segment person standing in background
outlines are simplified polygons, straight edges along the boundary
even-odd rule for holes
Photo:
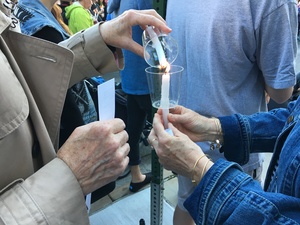
[[[68,20],[68,25],[72,33],[74,34],[80,31],[90,27],[94,24],[91,13],[90,13],[89,9],[91,8],[92,2],[91,0],[80,0],[77,2],[75,2],[71,5],[65,8],[66,12],[66,17]]]
[[[65,8],[71,5],[72,4],[72,0],[67,0],[63,1],[61,0],[60,3],[61,4],[57,4],[61,7],[62,11],[62,17],[65,24],[68,25],[68,20],[65,15]]]
[[[173,63],[185,67],[182,75],[185,79],[181,82],[180,104],[201,114],[210,117],[230,115],[234,113],[240,113],[248,115],[257,112],[267,110],[265,92],[276,102],[281,103],[287,100],[291,95],[295,81],[294,61],[296,56],[297,46],[297,0],[288,0],[270,1],[266,0],[254,1],[242,1],[238,0],[224,1],[206,1],[186,0],[184,6],[184,12],[181,4],[174,0],[168,0],[167,5],[166,21],[172,29],[172,35],[177,41],[179,45],[178,59]],[[178,194],[178,200],[173,219],[174,225],[190,225],[195,223],[183,205],[184,200],[193,192],[194,188],[190,178],[178,176],[179,189]],[[251,154],[249,162],[243,166],[244,171],[259,181],[262,172],[263,154]],[[214,148],[219,147],[218,140],[212,142],[205,142],[197,143],[203,150],[214,161],[225,156]]]
[[[151,179],[151,173],[143,174],[141,173],[139,164],[141,163],[141,158],[139,146],[142,132],[145,126],[146,119],[152,124],[152,106],[145,70],[148,65],[143,58],[133,53],[123,49],[124,58],[126,62],[126,66],[120,73],[121,77],[122,89],[127,95],[127,112],[126,131],[128,132],[129,138],[128,142],[130,147],[129,157],[130,161],[129,163],[132,180],[128,189],[132,192],[136,192],[146,185],[150,183]],[[118,16],[128,9],[152,9],[152,0],[136,0],[132,1],[122,0],[110,0],[108,6],[108,14],[112,19]],[[143,30],[138,26],[132,28],[132,36],[135,41],[142,44],[142,36]]]
[[[61,7],[57,4],[54,4],[51,10],[51,12],[58,22],[67,33],[71,36],[72,34],[68,26],[64,21],[64,19],[62,15],[63,15],[63,11]]]
[[[103,0],[102,3],[104,10],[104,20],[106,20],[108,14],[107,10],[109,2],[109,0]]]
[[[94,20],[94,22],[99,22],[104,21],[104,7],[102,2],[97,0],[92,0],[92,4],[90,8],[90,11]]]

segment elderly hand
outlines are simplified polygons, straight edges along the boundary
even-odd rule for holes
[[[156,113],[153,120],[153,128],[148,136],[148,140],[155,150],[159,158],[159,162],[163,165],[165,169],[173,171],[177,173],[188,177],[192,177],[192,172],[195,161],[198,157],[204,154],[198,145],[192,141],[184,134],[170,124],[169,125],[173,132],[173,136],[169,135],[165,130],[163,124],[161,115]]]
[[[159,162],[163,165],[165,169],[174,171],[179,174],[190,178],[196,185],[200,182],[203,177],[213,164],[204,154],[201,148],[191,140],[186,135],[182,133],[177,129],[170,123],[168,128],[172,129],[173,136],[169,135],[169,133],[164,130],[164,128],[161,114],[156,113],[153,120],[153,128],[150,133],[148,137],[149,142],[155,150],[159,159]]]
[[[213,141],[217,139],[222,140],[223,138],[221,134],[222,133],[220,124],[218,119],[214,118],[209,118],[202,116],[195,112],[182,106],[178,106],[170,110],[170,114],[169,112],[168,118],[169,122],[173,124],[180,131],[188,136],[191,140],[195,142],[208,141]],[[163,112],[159,109],[157,113],[161,114]]]
[[[57,154],[70,168],[73,172],[82,188],[84,195],[88,194],[112,181],[116,180],[119,175],[124,171],[128,164],[129,160],[128,155],[129,151],[128,138],[128,133],[124,130],[125,126],[123,121],[119,119],[108,120],[110,121],[95,122],[76,128],[69,138],[60,149]]]
[[[152,10],[130,10],[126,11],[115,19],[106,22],[100,25],[100,32],[103,39],[105,43],[112,46],[129,50],[143,57],[143,51],[144,53],[143,47],[132,39],[132,26],[139,25],[143,29],[145,29],[147,25],[153,26],[165,33],[171,32],[171,30],[166,24],[164,20],[155,10],[151,9]]]

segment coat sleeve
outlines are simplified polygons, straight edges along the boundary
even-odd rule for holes
[[[210,169],[205,175],[191,196],[185,201],[184,205],[187,209],[197,224],[215,225],[216,224],[237,224],[250,225],[273,224],[300,224],[300,202],[299,198],[278,193],[265,192],[259,183],[243,172],[241,167],[237,164],[220,159]]]
[[[0,225],[5,224],[22,224],[26,225],[43,224],[50,224],[57,225],[62,224],[66,225],[73,224],[89,224],[89,221],[83,193],[77,180],[69,168],[62,160],[56,158],[46,165],[34,174],[25,180],[17,180],[9,185],[0,192]]]
[[[89,77],[101,75],[123,69],[124,65],[124,61],[122,51],[121,49],[117,49],[113,53],[110,49],[105,43],[102,38],[99,31],[99,24],[97,24],[84,31],[76,33],[68,39],[58,44],[72,50],[75,56],[74,66],[70,83],[70,86],[78,82],[85,77]]]
[[[249,160],[250,153],[265,152],[273,152],[274,146],[278,137],[282,130],[293,106],[295,102],[289,103],[289,108],[275,109],[271,111],[267,112],[262,112],[253,114],[249,116],[245,115],[237,114],[230,116],[219,117],[221,124],[223,135],[223,145],[219,152],[223,153],[224,151],[224,155],[227,160],[236,162],[242,165],[246,164]]]

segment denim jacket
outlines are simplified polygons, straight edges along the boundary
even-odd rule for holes
[[[56,20],[52,14],[44,5],[40,0],[20,0],[17,6],[14,11],[14,15],[19,19],[22,32],[23,33],[31,36],[46,26],[52,27],[62,34],[63,39],[67,39],[69,36]]]
[[[261,113],[257,113],[250,116],[244,116],[239,114],[223,117],[219,117],[224,135],[224,141],[222,149],[227,159],[236,161],[240,163],[245,163],[249,157],[249,153],[254,152],[273,152],[273,156],[269,166],[265,182],[265,192],[258,182],[254,181],[251,177],[244,173],[239,165],[233,162],[222,160],[217,161],[206,174],[201,181],[192,195],[186,200],[185,205],[197,224],[247,224],[251,225],[272,224],[300,224],[300,110],[300,98],[290,103],[287,109],[275,109],[269,112]]]

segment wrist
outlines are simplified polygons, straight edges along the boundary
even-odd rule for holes
[[[208,170],[212,167],[213,163],[205,154],[201,156],[196,160],[196,161],[193,168],[192,173],[192,183],[196,186],[200,183],[202,179]]]
[[[210,149],[212,150],[216,149],[220,149],[223,143],[223,135],[222,128],[220,122],[220,120],[216,118],[211,118],[211,123],[214,123],[209,127],[212,129],[211,136],[209,141],[211,142],[210,145]]]

